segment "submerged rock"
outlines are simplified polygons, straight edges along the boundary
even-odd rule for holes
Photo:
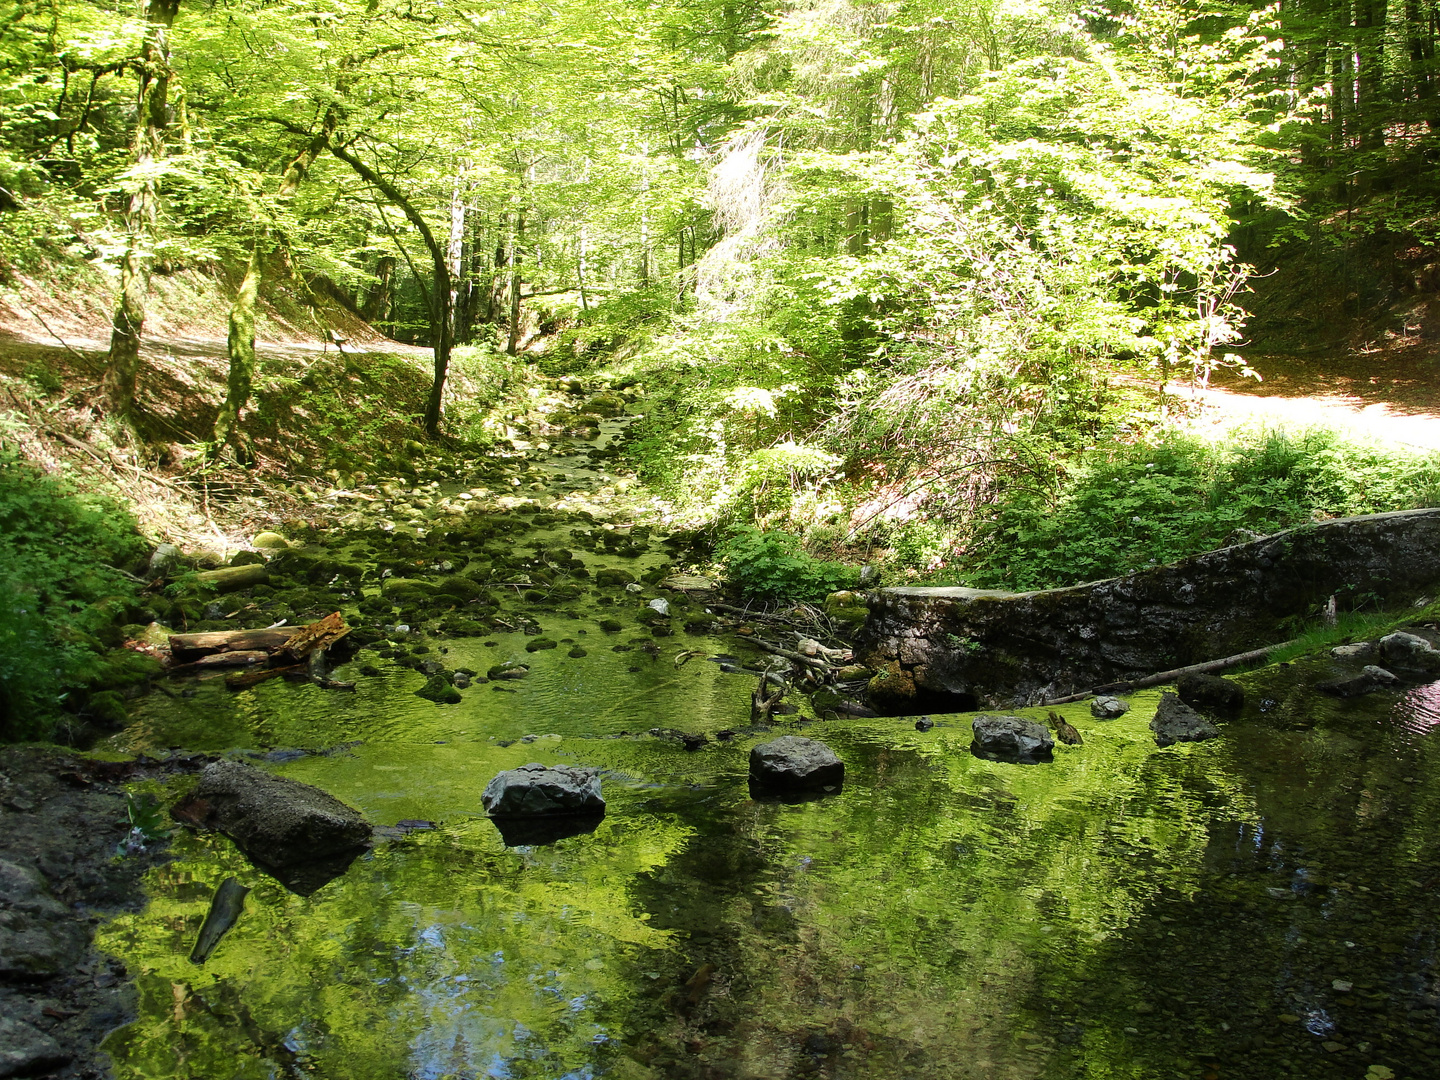
[[[1196,673],[1182,675],[1177,682],[1177,689],[1180,700],[1193,708],[1213,710],[1229,714],[1238,713],[1244,706],[1244,691],[1238,684],[1219,676]]]
[[[1346,698],[1362,696],[1379,690],[1392,688],[1400,684],[1401,680],[1393,673],[1383,668],[1373,665],[1367,665],[1357,675],[1329,680],[1316,684],[1315,688],[1321,692],[1335,697]]]
[[[1175,693],[1163,693],[1160,704],[1150,724],[1157,745],[1163,747],[1179,742],[1201,741],[1217,737],[1220,733],[1217,727],[1183,702]]]
[[[1050,760],[1053,752],[1054,741],[1048,729],[1042,724],[1015,716],[979,716],[972,721],[974,740],[971,748],[973,753],[986,759],[1022,763],[1032,763]]]
[[[231,838],[251,860],[297,892],[312,891],[335,876],[333,863],[342,869],[370,841],[372,829],[363,814],[318,788],[233,761],[219,761],[207,766],[194,793],[173,812],[178,819],[217,829]],[[284,874],[286,868],[318,868],[319,873]]]
[[[599,770],[593,767],[556,765],[550,766],[531,762],[517,769],[504,771],[496,775],[489,783],[482,794],[482,803],[487,814],[493,817],[534,817],[562,814],[603,815],[606,803],[601,793]]]
[[[752,747],[749,758],[749,774],[751,783],[760,789],[782,793],[831,789],[843,783],[844,764],[825,743],[799,736],[783,736]]]
[[[1090,710],[1092,716],[1100,720],[1115,720],[1126,714],[1130,710],[1130,705],[1122,699],[1112,696],[1100,696],[1091,701]]]

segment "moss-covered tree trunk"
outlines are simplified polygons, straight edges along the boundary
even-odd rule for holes
[[[226,445],[232,446],[239,461],[248,461],[250,456],[240,432],[239,420],[252,392],[256,362],[255,331],[258,300],[268,239],[267,233],[262,231],[255,239],[247,270],[229,314],[227,346],[229,363],[226,398],[217,413],[211,442],[217,454]],[[326,113],[321,129],[287,167],[275,196],[277,203],[291,198],[338,125],[338,111],[333,105]]]
[[[132,424],[138,376],[140,343],[145,320],[150,278],[150,243],[158,196],[154,179],[141,179],[130,198],[125,217],[126,249],[121,263],[119,297],[112,318],[112,335],[108,361],[102,388],[111,415]],[[178,12],[179,0],[149,0],[146,6],[147,28],[140,59],[136,125],[132,152],[138,170],[164,157],[170,80],[169,33]]]

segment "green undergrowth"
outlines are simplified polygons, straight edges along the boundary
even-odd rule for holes
[[[1338,611],[1333,626],[1322,620],[1308,622],[1288,643],[1273,649],[1267,654],[1267,664],[1284,663],[1326,651],[1338,645],[1375,640],[1403,627],[1431,621],[1440,616],[1440,604],[1431,602],[1418,608],[1412,606],[1400,611]]]
[[[1318,429],[1296,434],[1273,430],[1245,434],[1229,442],[1207,443],[1179,433],[1165,434],[1149,445],[1124,445],[1090,451],[1069,462],[1053,495],[1027,487],[1002,492],[988,519],[979,524],[971,550],[950,568],[965,584],[1016,589],[1055,587],[1111,577],[1175,560],[1245,538],[1237,529],[1266,534],[1316,520],[1437,505],[1440,501],[1440,454],[1409,452],[1346,440],[1332,431]]]
[[[821,600],[831,592],[855,586],[856,572],[842,563],[817,559],[802,550],[799,537],[779,531],[763,532],[752,527],[741,527],[734,530],[716,549],[716,557],[724,571],[727,583],[750,599]]]
[[[63,479],[45,475],[0,446],[0,741],[47,737],[64,705],[75,706],[87,687],[112,682],[103,655],[114,626],[136,605],[135,586],[120,569],[142,558],[147,548],[128,513],[112,501],[81,491]]]

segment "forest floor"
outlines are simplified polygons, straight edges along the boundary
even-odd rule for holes
[[[1440,450],[1440,354],[1431,348],[1413,348],[1309,355],[1265,355],[1246,358],[1261,376],[1261,381],[1228,373],[1216,377],[1206,389],[1172,381],[1165,390],[1191,407],[1190,426],[1198,433],[1217,439],[1240,427],[1283,426],[1292,428],[1329,427],[1351,436],[1429,450]]]

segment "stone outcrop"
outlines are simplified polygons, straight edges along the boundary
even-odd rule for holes
[[[1119,578],[1060,589],[1021,593],[955,588],[889,588],[871,593],[869,616],[858,640],[857,659],[882,674],[871,684],[872,704],[890,714],[926,713],[1030,703],[1231,655],[1280,641],[1289,635],[1283,623],[1319,609],[1329,597],[1374,596],[1395,604],[1433,591],[1440,579],[1440,509],[1427,509],[1334,520],[1283,532]]]

